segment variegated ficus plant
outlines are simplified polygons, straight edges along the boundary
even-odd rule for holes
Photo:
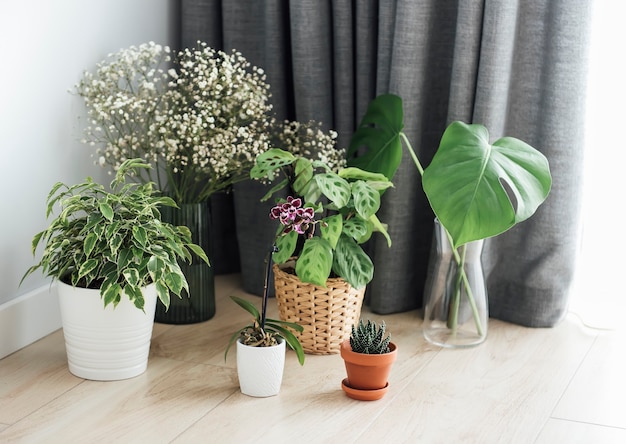
[[[296,257],[295,273],[301,281],[325,287],[328,277],[340,277],[356,288],[362,288],[373,279],[374,264],[361,246],[376,232],[383,233],[390,247],[391,240],[385,226],[377,216],[380,205],[380,196],[383,191],[394,185],[384,174],[366,171],[355,167],[343,168],[333,171],[324,161],[312,160],[275,148],[260,154],[251,172],[251,178],[276,183],[263,199],[267,201],[276,191],[288,188],[291,195],[286,199],[279,200],[269,216],[279,222],[276,235],[277,251],[273,253],[273,261],[278,264],[284,263],[292,257]]]
[[[111,192],[89,178],[79,184],[68,186],[60,182],[53,187],[48,196],[46,216],[50,216],[56,206],[60,205],[60,211],[47,228],[34,236],[32,243],[33,255],[40,244],[45,247],[40,262],[28,269],[22,280],[40,267],[45,275],[62,281],[73,286],[99,289],[105,307],[110,304],[117,305],[125,294],[137,308],[144,309],[144,300],[141,287],[155,283],[158,296],[165,306],[169,308],[170,292],[180,297],[183,289],[188,290],[187,281],[178,264],[180,259],[192,262],[192,251],[208,264],[207,256],[200,246],[192,243],[190,230],[184,226],[175,226],[162,222],[159,208],[163,206],[176,206],[175,201],[168,197],[160,195],[153,183],[139,184],[135,182],[126,183],[127,178],[150,166],[140,159],[130,159],[121,164],[110,186]]]

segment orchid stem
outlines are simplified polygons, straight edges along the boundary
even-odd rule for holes
[[[261,329],[264,331],[266,319],[267,306],[269,295],[268,289],[271,271],[272,265],[272,254],[278,251],[278,247],[274,244],[273,244],[267,256],[266,261],[266,271],[264,283],[263,296],[262,304],[261,323]]]

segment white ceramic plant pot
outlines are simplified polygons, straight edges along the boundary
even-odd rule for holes
[[[272,347],[255,347],[244,345],[239,339],[237,342],[237,370],[241,392],[246,395],[256,397],[265,397],[274,396],[279,393],[282,381],[285,359],[285,341],[279,337],[279,344]]]
[[[151,284],[142,290],[145,301],[144,311],[138,309],[125,295],[115,309],[111,303],[105,308],[98,290],[73,287],[59,281],[57,286],[69,369],[72,374],[85,379],[105,381],[131,378],[140,375],[146,370],[154,321],[157,296],[155,284]]]

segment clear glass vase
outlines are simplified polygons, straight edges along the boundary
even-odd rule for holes
[[[427,280],[425,287],[423,333],[427,341],[438,346],[451,348],[476,346],[486,340],[488,326],[488,300],[481,260],[483,241],[474,241],[460,247],[455,254],[448,239],[446,231],[436,219]]]
[[[214,274],[212,267],[207,266],[199,257],[192,253],[193,260],[190,264],[181,259],[179,263],[180,267],[187,280],[189,287],[189,294],[183,289],[181,299],[174,294],[170,294],[170,306],[166,312],[164,305],[159,301],[156,308],[155,321],[160,323],[173,324],[188,324],[206,321],[215,315],[215,297]],[[211,245],[210,238],[210,205],[208,201],[196,204],[179,204],[180,209],[165,207],[161,209],[163,221],[178,226],[186,226],[191,230],[193,242],[201,246],[210,258]]]

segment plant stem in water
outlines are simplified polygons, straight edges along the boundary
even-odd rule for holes
[[[447,229],[443,227],[452,249],[457,266],[459,269],[459,273],[455,291],[454,299],[453,303],[457,305],[453,323],[454,327],[450,327],[451,320],[449,317],[448,324],[449,328],[456,328],[458,321],[458,307],[460,296],[460,281],[462,281],[465,288],[478,334],[482,337],[483,333],[482,323],[480,319],[468,278],[465,272],[464,266],[465,258],[465,245],[463,245],[463,257],[460,256],[458,251],[454,247],[454,242],[450,234]],[[414,162],[421,177],[424,173],[424,169],[421,164],[406,135],[402,132],[399,133],[406,146],[410,155]]]
[[[455,333],[458,325],[458,317],[461,295],[461,289],[462,277],[464,272],[466,245],[461,246],[462,254],[460,259],[460,263],[457,263],[457,270],[455,274],[455,288],[451,300],[449,309],[447,327],[452,330],[453,334]]]

